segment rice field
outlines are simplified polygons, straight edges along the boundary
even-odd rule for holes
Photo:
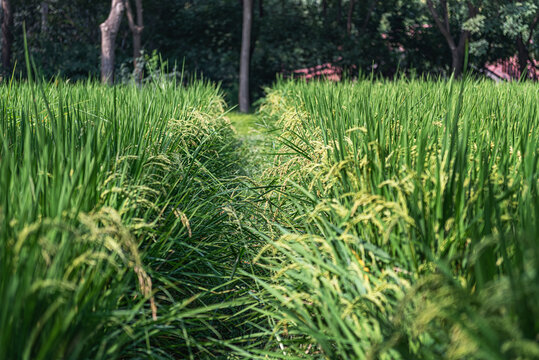
[[[539,87],[532,83],[494,84],[490,82],[466,79],[461,81],[363,81],[337,84],[280,82],[270,89],[260,112],[280,133],[280,145],[273,167],[267,170],[266,177],[281,186],[267,200],[279,224],[279,236],[268,236],[268,244],[258,259],[272,276],[257,281],[266,289],[267,311],[274,321],[272,344],[276,358],[378,359],[530,359],[539,357],[539,280],[537,276],[539,244]]]
[[[0,357],[17,359],[140,358],[199,358],[216,352],[220,339],[236,336],[236,326],[227,320],[239,291],[231,292],[241,279],[234,275],[244,243],[233,220],[241,201],[235,192],[240,169],[236,152],[238,144],[224,115],[224,101],[219,89],[209,83],[195,82],[186,87],[169,82],[153,83],[141,88],[130,86],[107,87],[92,82],[74,85],[53,81],[47,84],[15,83],[1,86],[0,131],[0,283]]]
[[[533,83],[498,84],[468,79],[460,81],[413,80],[328,83],[278,82],[268,91],[255,120],[268,130],[251,133],[236,115],[230,123],[220,88],[202,81],[181,84],[158,79],[141,87],[131,85],[108,87],[92,82],[69,84],[60,81],[7,83],[0,87],[0,358],[29,359],[112,359],[116,358],[189,359],[528,359],[539,358],[538,252],[539,226],[539,88]],[[250,133],[248,141],[238,139]]]

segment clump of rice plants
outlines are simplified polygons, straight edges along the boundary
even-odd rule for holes
[[[241,166],[242,152],[227,119],[220,90],[208,83],[194,82],[185,88],[167,80],[136,86],[105,87],[94,83],[13,83],[0,86],[0,299],[0,357],[28,359],[198,358],[455,359],[530,359],[539,357],[538,254],[539,222],[539,88],[529,83],[498,84],[468,80],[362,81],[342,84],[279,82],[269,91],[260,111],[261,121],[275,126],[261,145],[262,152],[276,152],[274,165],[249,180]],[[268,164],[265,159],[247,169],[254,173]]]
[[[279,177],[280,187],[268,198],[280,223],[280,236],[267,236],[269,243],[257,260],[272,276],[258,281],[264,288],[266,311],[275,325],[266,349],[276,357],[316,357],[332,359],[407,359],[411,358],[530,359],[539,356],[538,291],[539,185],[539,88],[532,83],[494,84],[490,82],[466,79],[458,81],[413,80],[330,83],[279,82],[270,89],[260,115],[280,128],[281,149],[274,167],[266,173],[274,184]]]
[[[132,86],[106,87],[90,81],[73,85],[56,81],[42,84],[14,83],[1,85],[0,124],[0,299],[0,357],[25,359],[78,358],[200,358],[214,356],[226,339],[239,336],[233,316],[237,310],[241,278],[236,272],[243,264],[244,239],[234,222],[241,204],[236,177],[239,171],[236,143],[223,109],[224,104],[219,88],[204,82],[194,82],[185,87],[169,82],[158,82],[139,88]]]

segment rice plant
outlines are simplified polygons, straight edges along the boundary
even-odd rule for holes
[[[260,119],[272,127],[266,138],[257,139],[256,164],[244,165],[250,149],[240,147],[228,120],[219,88],[198,80],[185,86],[163,79],[138,87],[130,85],[107,87],[91,82],[71,84],[59,80],[34,83],[30,80],[0,85],[0,285],[0,357],[22,359],[199,358],[454,359],[530,359],[539,357],[538,257],[539,183],[539,88],[531,83],[498,84],[468,79],[458,81],[414,80],[325,83],[279,82],[269,91],[260,111]],[[268,162],[267,153],[274,153],[274,163]]]
[[[141,88],[133,86],[106,87],[90,81],[73,85],[58,80],[47,83],[15,82],[0,85],[0,254],[0,357],[17,359],[84,358],[200,358],[216,356],[226,339],[239,336],[234,322],[241,322],[241,316],[234,317],[241,302],[236,299],[242,292],[242,278],[234,273],[242,266],[245,239],[235,223],[242,200],[239,194],[237,144],[223,110],[224,103],[219,88],[199,80],[184,87],[169,81],[156,82]]]
[[[336,84],[320,82],[279,82],[270,89],[260,115],[280,129],[281,149],[273,168],[267,171],[268,181],[279,182],[280,188],[267,198],[280,222],[280,235],[266,236],[269,244],[260,255],[261,266],[270,270],[272,277],[258,280],[265,289],[267,315],[276,323],[265,351],[276,357],[316,357],[332,359],[463,358],[489,359],[500,358],[537,359],[539,335],[537,293],[539,197],[537,191],[539,184],[539,88],[533,83],[496,84],[468,79],[444,81],[425,80],[363,81]]]

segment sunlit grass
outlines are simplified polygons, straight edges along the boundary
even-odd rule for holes
[[[92,82],[74,85],[55,82],[44,84],[15,83],[1,86],[0,123],[0,329],[0,357],[25,359],[149,357],[158,358],[200,358],[219,353],[220,342],[246,332],[248,328],[237,330],[241,315],[229,322],[237,309],[241,277],[234,272],[241,268],[245,242],[234,222],[241,202],[235,179],[238,173],[237,143],[228,121],[223,116],[223,101],[219,89],[210,84],[197,82],[185,87],[166,81],[149,84],[142,88],[131,86],[106,87]]]
[[[246,114],[235,112],[230,112],[226,114],[230,120],[233,127],[236,131],[239,136],[244,136],[249,135],[252,131],[258,127],[256,114]]]
[[[539,221],[539,88],[533,83],[494,84],[486,81],[420,81],[328,83],[279,82],[269,93],[261,109],[261,117],[281,130],[281,148],[274,167],[266,174],[281,186],[268,199],[268,206],[281,225],[281,236],[260,234],[271,242],[259,259],[274,275],[260,282],[268,299],[268,312],[277,324],[267,349],[273,349],[276,357],[288,356],[359,359],[398,358],[478,358],[482,359],[533,358],[538,354],[537,340],[539,311],[536,299],[539,289],[537,284]]]
[[[190,358],[463,359],[532,359],[538,356],[539,288],[537,284],[539,221],[539,89],[533,83],[498,84],[467,80],[330,83],[279,82],[269,92],[257,116],[226,113],[219,88],[199,81],[185,87],[165,80],[138,86],[107,87],[91,82],[74,85],[57,82],[39,84],[17,83],[0,86],[0,245],[0,357],[29,359]]]

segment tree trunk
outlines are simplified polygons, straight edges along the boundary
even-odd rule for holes
[[[451,48],[452,58],[452,71],[455,77],[461,76],[463,72],[466,43],[470,35],[468,31],[463,31],[460,36],[459,43],[456,48]]]
[[[469,31],[461,31],[458,46],[455,42],[451,34],[450,29],[449,13],[446,0],[439,0],[439,6],[441,13],[437,12],[432,1],[433,0],[426,0],[427,6],[438,28],[444,37],[450,49],[452,58],[451,69],[452,72],[455,77],[459,77],[462,73],[463,69],[463,63],[466,43],[470,35]],[[477,15],[478,10],[468,2],[468,19],[472,18]]]
[[[258,3],[258,5],[259,17],[262,18],[264,17],[264,7],[263,0],[259,0]]]
[[[49,7],[47,2],[46,1],[42,1],[40,6],[41,14],[41,33],[44,34],[47,32],[48,26],[48,15]]]
[[[365,32],[367,28],[370,18],[371,17],[376,5],[376,0],[371,0],[371,2],[363,20],[362,24],[359,30],[359,34],[363,35]]]
[[[7,76],[11,71],[11,54],[13,38],[12,32],[13,24],[13,15],[11,5],[11,0],[3,0],[2,3],[3,16],[2,23],[2,63],[3,71]]]
[[[455,77],[459,77],[461,75],[463,66],[462,63],[463,62],[462,57],[458,48],[453,48],[455,49],[451,49],[452,59],[452,64],[451,66],[452,72]]]
[[[250,54],[251,33],[252,23],[252,8],[253,0],[243,0],[243,16],[242,37],[239,82],[239,111],[245,113],[249,111],[249,76]]]
[[[349,4],[349,8],[347,18],[347,34],[350,35],[351,33],[352,23],[354,7],[354,0],[350,0]]]
[[[134,77],[136,82],[139,83],[142,81],[143,70],[141,66],[138,62],[138,60],[141,56],[141,38],[142,32],[144,28],[143,23],[143,17],[142,0],[135,0],[136,12],[136,23],[134,18],[133,13],[129,0],[125,0],[125,4],[128,20],[129,26],[133,36],[133,53]]]
[[[518,61],[520,76],[522,76],[527,69],[528,62],[529,58],[529,51],[521,36],[518,36],[517,39]]]
[[[120,25],[123,12],[125,9],[124,1],[120,0],[112,0],[111,6],[111,10],[107,19],[100,25],[101,35],[101,79],[102,83],[112,85],[114,80],[115,43]]]

